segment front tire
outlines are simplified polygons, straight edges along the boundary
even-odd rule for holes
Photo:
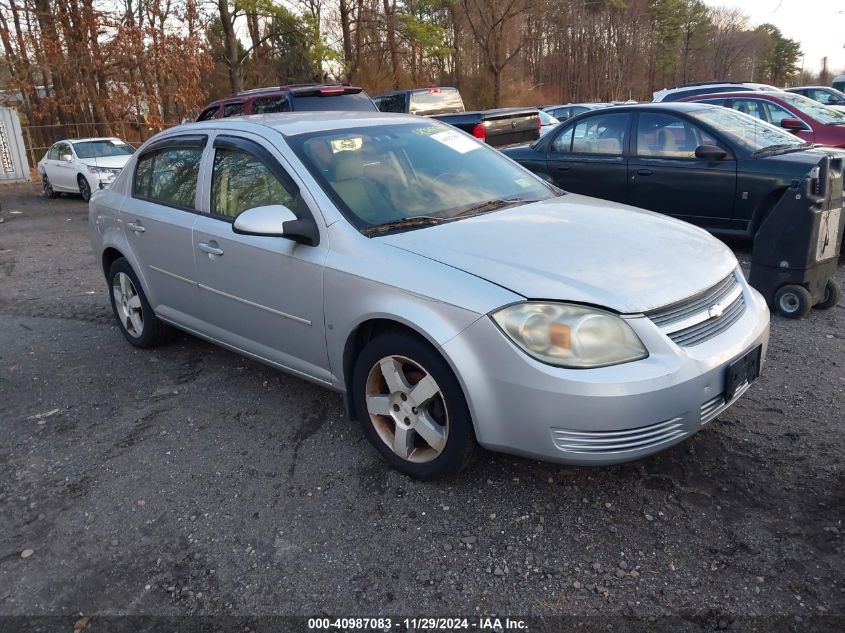
[[[829,279],[826,284],[824,297],[822,301],[814,306],[815,309],[825,310],[835,307],[839,302],[841,298],[841,288],[835,279]]]
[[[800,319],[806,317],[812,308],[812,298],[810,292],[802,286],[795,284],[787,284],[778,289],[775,295],[774,302],[775,308],[782,317],[793,319]]]
[[[133,345],[140,348],[150,348],[158,346],[165,341],[170,332],[170,328],[156,317],[130,264],[126,259],[121,257],[115,260],[110,267],[107,275],[111,305],[116,320],[125,338]]]
[[[80,194],[85,202],[88,202],[90,199],[92,194],[90,184],[87,179],[83,175],[79,175],[77,179]]]
[[[405,332],[391,331],[377,336],[366,345],[355,363],[352,385],[355,407],[364,434],[388,464],[405,475],[419,479],[435,479],[456,473],[470,461],[476,446],[471,416],[461,387],[450,367],[439,353],[425,341]]]
[[[48,198],[53,199],[58,197],[58,194],[54,190],[52,186],[46,173],[42,175],[42,186],[44,195]]]

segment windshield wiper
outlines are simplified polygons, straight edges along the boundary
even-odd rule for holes
[[[777,144],[765,147],[757,150],[752,153],[752,156],[757,156],[765,152],[772,152],[791,149],[800,150],[812,146],[812,143],[806,142],[798,145],[792,144]]]
[[[422,215],[399,219],[367,227],[360,231],[365,235],[371,235],[377,233],[382,233],[397,229],[412,228],[418,228],[426,226],[436,225],[445,222],[446,218],[434,216]]]
[[[493,199],[478,203],[467,208],[451,217],[453,218],[471,216],[499,209],[519,203],[529,203],[539,201],[537,200],[525,199],[518,197],[505,198]]]

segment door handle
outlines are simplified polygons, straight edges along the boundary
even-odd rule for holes
[[[571,169],[571,166],[567,165],[557,166],[556,170],[560,172],[565,172]]]
[[[127,225],[129,229],[136,233],[141,234],[139,233],[144,233],[146,229],[138,222],[129,222]]]
[[[224,253],[223,249],[219,248],[216,242],[212,241],[208,243],[198,243],[197,245],[200,250],[210,255],[218,256],[222,256]]]
[[[653,170],[649,169],[642,168],[637,170],[637,174],[645,176],[651,175],[654,173]]]

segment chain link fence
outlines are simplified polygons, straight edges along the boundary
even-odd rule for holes
[[[107,136],[118,137],[130,144],[137,147],[152,136],[168,126],[160,127],[152,127],[142,123],[126,121],[100,123],[78,123],[47,125],[21,125],[31,170],[36,170],[39,161],[53,144],[61,140]]]

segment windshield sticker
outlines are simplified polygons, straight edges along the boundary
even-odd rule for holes
[[[477,142],[456,131],[444,131],[432,135],[431,138],[443,144],[457,152],[463,154],[478,149],[481,145]]]

